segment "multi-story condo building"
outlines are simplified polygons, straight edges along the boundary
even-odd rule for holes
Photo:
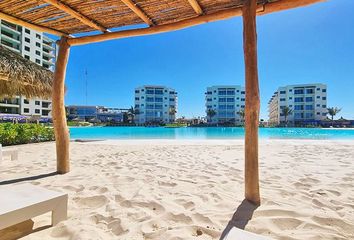
[[[135,117],[135,121],[139,124],[150,123],[169,123],[174,122],[176,118],[177,108],[177,93],[174,89],[163,86],[143,86],[135,89],[135,109],[137,113]]]
[[[244,87],[240,86],[231,85],[229,86],[212,86],[207,88],[207,92],[205,93],[206,109],[207,119],[208,123],[215,124],[222,124],[226,123],[237,124],[242,124],[243,120],[242,114],[239,113],[244,110],[245,104],[245,91]],[[210,115],[209,112],[213,112],[215,114]]]
[[[290,85],[278,88],[268,103],[269,119],[269,125],[277,125],[285,122],[285,117],[282,111],[283,108],[287,107],[292,110],[292,113],[288,116],[286,118],[287,123],[296,125],[317,124],[322,120],[326,119],[327,113],[327,86],[323,84],[303,84],[299,85]]]
[[[118,123],[119,122],[123,122],[124,120],[124,115],[126,115],[128,119],[128,113],[129,109],[119,108],[110,108],[102,106],[92,106],[68,105],[70,106],[66,106],[66,110],[68,113],[68,119],[71,120],[75,119],[85,121],[93,121],[108,122],[113,121]]]
[[[34,62],[52,71],[54,70],[56,54],[56,46],[55,41],[49,38],[40,32],[7,22],[8,21],[0,20],[0,44],[9,49],[20,54],[25,58]],[[18,97],[10,99],[0,99],[0,113],[9,113],[25,115],[33,115],[51,119],[51,99],[41,99],[37,98],[33,99],[27,99],[19,95]]]

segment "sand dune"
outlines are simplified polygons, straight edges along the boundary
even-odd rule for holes
[[[71,144],[71,153],[72,171],[64,175],[49,174],[27,182],[51,189],[69,193],[69,219],[53,227],[48,227],[51,215],[47,214],[33,219],[35,232],[24,236],[23,239],[124,239],[128,240],[159,239],[169,240],[188,239],[218,239],[243,199],[243,141],[200,140],[188,141],[143,140],[139,141],[109,141]],[[246,226],[246,230],[277,239],[354,239],[354,141],[270,140],[262,140],[260,144],[260,169],[262,205],[254,211],[253,217]],[[9,180],[51,173],[56,168],[54,143],[44,143],[20,146],[19,162],[4,160],[0,172],[0,184],[13,183]]]

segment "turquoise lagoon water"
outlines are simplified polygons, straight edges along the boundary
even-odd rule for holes
[[[230,127],[225,128],[221,127],[209,127],[205,128],[201,127],[175,128],[153,127],[70,127],[70,134],[72,139],[242,139],[244,136],[244,128]],[[354,129],[328,129],[306,128],[259,128],[259,134],[261,138],[276,139],[350,139],[354,140]]]

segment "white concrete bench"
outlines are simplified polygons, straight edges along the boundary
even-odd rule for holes
[[[68,195],[66,194],[53,191],[30,184],[22,184],[18,185],[12,185],[0,186],[0,230],[14,225],[51,211],[52,213],[52,225],[54,226],[59,222],[67,218],[67,209]]]
[[[230,230],[230,231],[225,238],[221,239],[224,240],[271,240],[271,239],[254,233],[248,232],[238,228],[234,227]]]
[[[11,160],[17,160],[18,158],[18,150],[16,149],[6,149],[6,150],[2,148],[2,146],[0,143],[0,162],[2,161],[3,157],[11,156]]]

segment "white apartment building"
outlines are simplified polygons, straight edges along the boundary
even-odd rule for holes
[[[49,38],[40,32],[7,22],[8,21],[0,20],[0,41],[1,45],[11,50],[20,54],[25,58],[34,62],[52,71],[54,70],[56,55],[56,46],[55,41]],[[8,113],[26,115],[33,115],[51,119],[51,100],[47,99],[41,99],[37,98],[33,99],[27,99],[24,97],[20,96],[12,99],[0,99],[0,113]]]
[[[290,85],[278,88],[268,103],[269,119],[269,125],[277,125],[285,122],[285,117],[282,112],[282,109],[286,106],[292,110],[292,114],[287,117],[287,122],[296,125],[316,124],[320,121],[325,119],[327,115],[327,86],[324,84],[302,84],[298,85]]]
[[[239,113],[239,112],[244,110],[245,104],[245,88],[241,86],[231,85],[229,86],[212,86],[207,88],[207,92],[205,93],[206,109],[207,119],[209,123],[214,124],[232,123],[233,124],[242,124],[243,120]],[[208,116],[208,112],[211,110],[214,110],[215,116]]]
[[[135,119],[136,123],[140,124],[149,123],[170,123],[174,122],[176,118],[177,106],[177,92],[173,89],[168,87],[162,86],[143,86],[135,88],[135,109],[138,110],[138,114],[135,114]]]

